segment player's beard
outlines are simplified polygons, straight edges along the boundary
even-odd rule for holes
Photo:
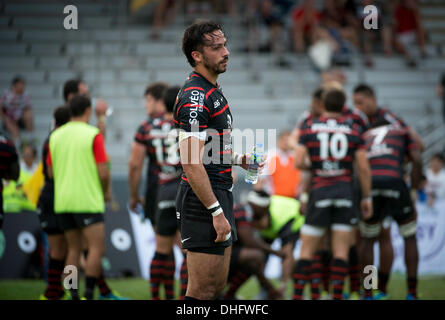
[[[211,71],[215,74],[220,74],[225,72],[227,67],[228,66],[223,64],[228,61],[228,57],[223,58],[222,60],[217,63],[210,63],[206,57],[204,55],[204,64],[205,68]]]

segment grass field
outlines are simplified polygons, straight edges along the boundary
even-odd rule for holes
[[[0,280],[0,300],[36,300],[44,290],[45,284],[43,280]],[[127,278],[123,279],[110,279],[107,281],[112,289],[118,291],[121,295],[138,300],[145,300],[150,299],[150,295],[148,281],[138,278]],[[424,276],[419,279],[418,291],[421,299],[432,300],[445,300],[445,276]],[[405,299],[406,293],[406,283],[404,275],[400,274],[392,274],[388,289],[391,299]],[[259,285],[255,278],[251,278],[238,292],[237,296],[241,299],[253,299],[259,293]],[[289,283],[287,294],[290,298],[292,291],[292,284]],[[80,280],[80,293],[83,293],[84,280]]]

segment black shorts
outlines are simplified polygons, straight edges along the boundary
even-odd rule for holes
[[[60,213],[56,214],[57,222],[61,228],[64,232],[69,230],[76,229],[81,229],[89,226],[96,223],[104,222],[104,214],[100,213],[72,213],[74,214],[66,213]]]
[[[177,217],[180,229],[182,245],[183,249],[191,249],[196,248],[220,248],[216,254],[220,254],[223,248],[230,246],[237,240],[237,235],[233,210],[233,196],[231,191],[222,189],[214,188],[213,191],[223,210],[225,216],[231,226],[231,236],[227,241],[216,243],[214,242],[217,236],[217,234],[213,226],[213,218],[210,211],[205,207],[197,197],[190,186],[185,184],[180,184],[177,191],[176,203]]]
[[[372,187],[373,207],[373,216],[365,223],[373,224],[381,221],[386,217],[391,216],[397,223],[401,223],[414,217],[415,213],[409,190],[405,182],[400,179],[387,179],[375,180],[373,179]]]
[[[159,186],[158,192],[157,209],[155,219],[156,233],[162,236],[174,236],[178,230],[178,226],[176,216],[176,198],[177,190],[179,185],[179,181],[175,180]]]
[[[63,234],[64,232],[60,226],[54,212],[54,194],[52,191],[48,191],[44,189],[41,193],[38,203],[37,210],[36,210],[40,223],[42,230],[49,235],[54,235]]]
[[[311,191],[309,199],[306,217],[305,224],[318,227],[327,228],[334,224],[355,225],[356,213],[354,208],[353,191],[352,183],[343,183],[332,186],[325,187]]]
[[[153,227],[155,226],[155,221],[156,209],[158,189],[158,183],[159,179],[157,173],[149,171],[147,177],[148,181],[147,181],[145,197],[145,205],[144,209],[146,218],[149,219]],[[149,166],[153,165],[150,162]]]

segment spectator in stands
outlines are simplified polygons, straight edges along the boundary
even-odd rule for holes
[[[422,57],[426,57],[425,40],[425,33],[416,0],[401,0],[397,6],[394,14],[396,25],[395,32],[396,30],[396,36],[395,40],[396,48],[403,54],[407,61],[408,66],[412,67],[416,67],[416,62],[410,52],[409,47],[417,41]]]
[[[284,36],[285,22],[286,16],[291,7],[288,0],[260,0],[258,4],[256,17],[254,17],[253,27],[250,32],[256,37],[255,46],[261,52],[271,52],[275,54],[277,58],[277,65],[284,68],[290,64],[284,59],[283,54],[286,48]]]
[[[364,9],[366,6],[371,5],[377,7],[378,13],[378,30],[361,28],[362,32],[363,49],[365,61],[365,65],[373,68],[374,64],[372,57],[372,52],[373,46],[378,39],[379,30],[382,41],[384,53],[388,56],[392,55],[393,32],[394,26],[394,1],[374,0],[362,0],[358,13],[361,19],[362,25],[366,16]]]
[[[161,33],[163,28],[171,22],[175,17],[177,10],[177,0],[159,0],[156,7],[154,14],[153,26],[154,28],[152,35],[151,34],[152,39],[159,39]]]
[[[444,164],[445,160],[443,154],[436,154],[432,156],[429,165],[429,167],[426,173],[427,181],[426,192],[428,196],[428,204],[432,205],[439,200],[445,200],[445,175]]]
[[[356,14],[356,8],[353,0],[326,0],[324,9],[321,16],[322,25],[327,28],[330,34],[337,42],[340,48],[340,52],[334,57],[337,64],[349,64],[350,46],[351,45],[358,49],[359,43],[358,31],[360,27]]]
[[[292,15],[292,29],[294,45],[294,50],[297,52],[305,52],[306,44],[311,45],[315,43],[315,39],[318,28],[320,28],[319,23],[321,18],[321,14],[315,7],[315,0],[304,0],[302,4],[293,10]]]
[[[20,165],[21,171],[25,171],[23,172],[28,176],[32,176],[37,168],[38,164],[37,157],[37,151],[35,147],[31,144],[25,142],[22,146],[21,150],[22,154],[22,158],[20,161]]]
[[[376,4],[379,10],[379,27],[381,30],[381,35],[383,43],[383,48],[384,52],[387,56],[391,56],[393,52],[393,42],[394,38],[393,34],[395,23],[394,13],[395,7],[395,1],[379,0],[375,0]]]
[[[440,82],[438,83],[437,88],[437,93],[438,97],[442,100],[442,105],[443,119],[445,123],[445,74],[444,72],[441,76]]]
[[[5,91],[0,98],[0,116],[5,128],[9,133],[13,141],[16,142],[20,136],[20,130],[24,129],[30,134],[33,130],[33,117],[31,104],[29,96],[25,92],[25,82],[24,78],[18,76],[13,79],[11,89]]]

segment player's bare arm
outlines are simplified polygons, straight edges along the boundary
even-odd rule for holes
[[[362,214],[364,219],[369,219],[372,215],[372,211],[371,188],[371,172],[369,163],[366,151],[362,149],[355,151],[355,159],[356,165],[358,172],[358,176],[360,183],[362,195],[361,208]]]
[[[137,142],[133,142],[128,165],[129,186],[130,190],[130,204],[129,202],[130,209],[134,211],[138,203],[141,203],[141,199],[139,195],[139,188],[141,179],[141,175],[143,167],[145,154],[145,146]]]

